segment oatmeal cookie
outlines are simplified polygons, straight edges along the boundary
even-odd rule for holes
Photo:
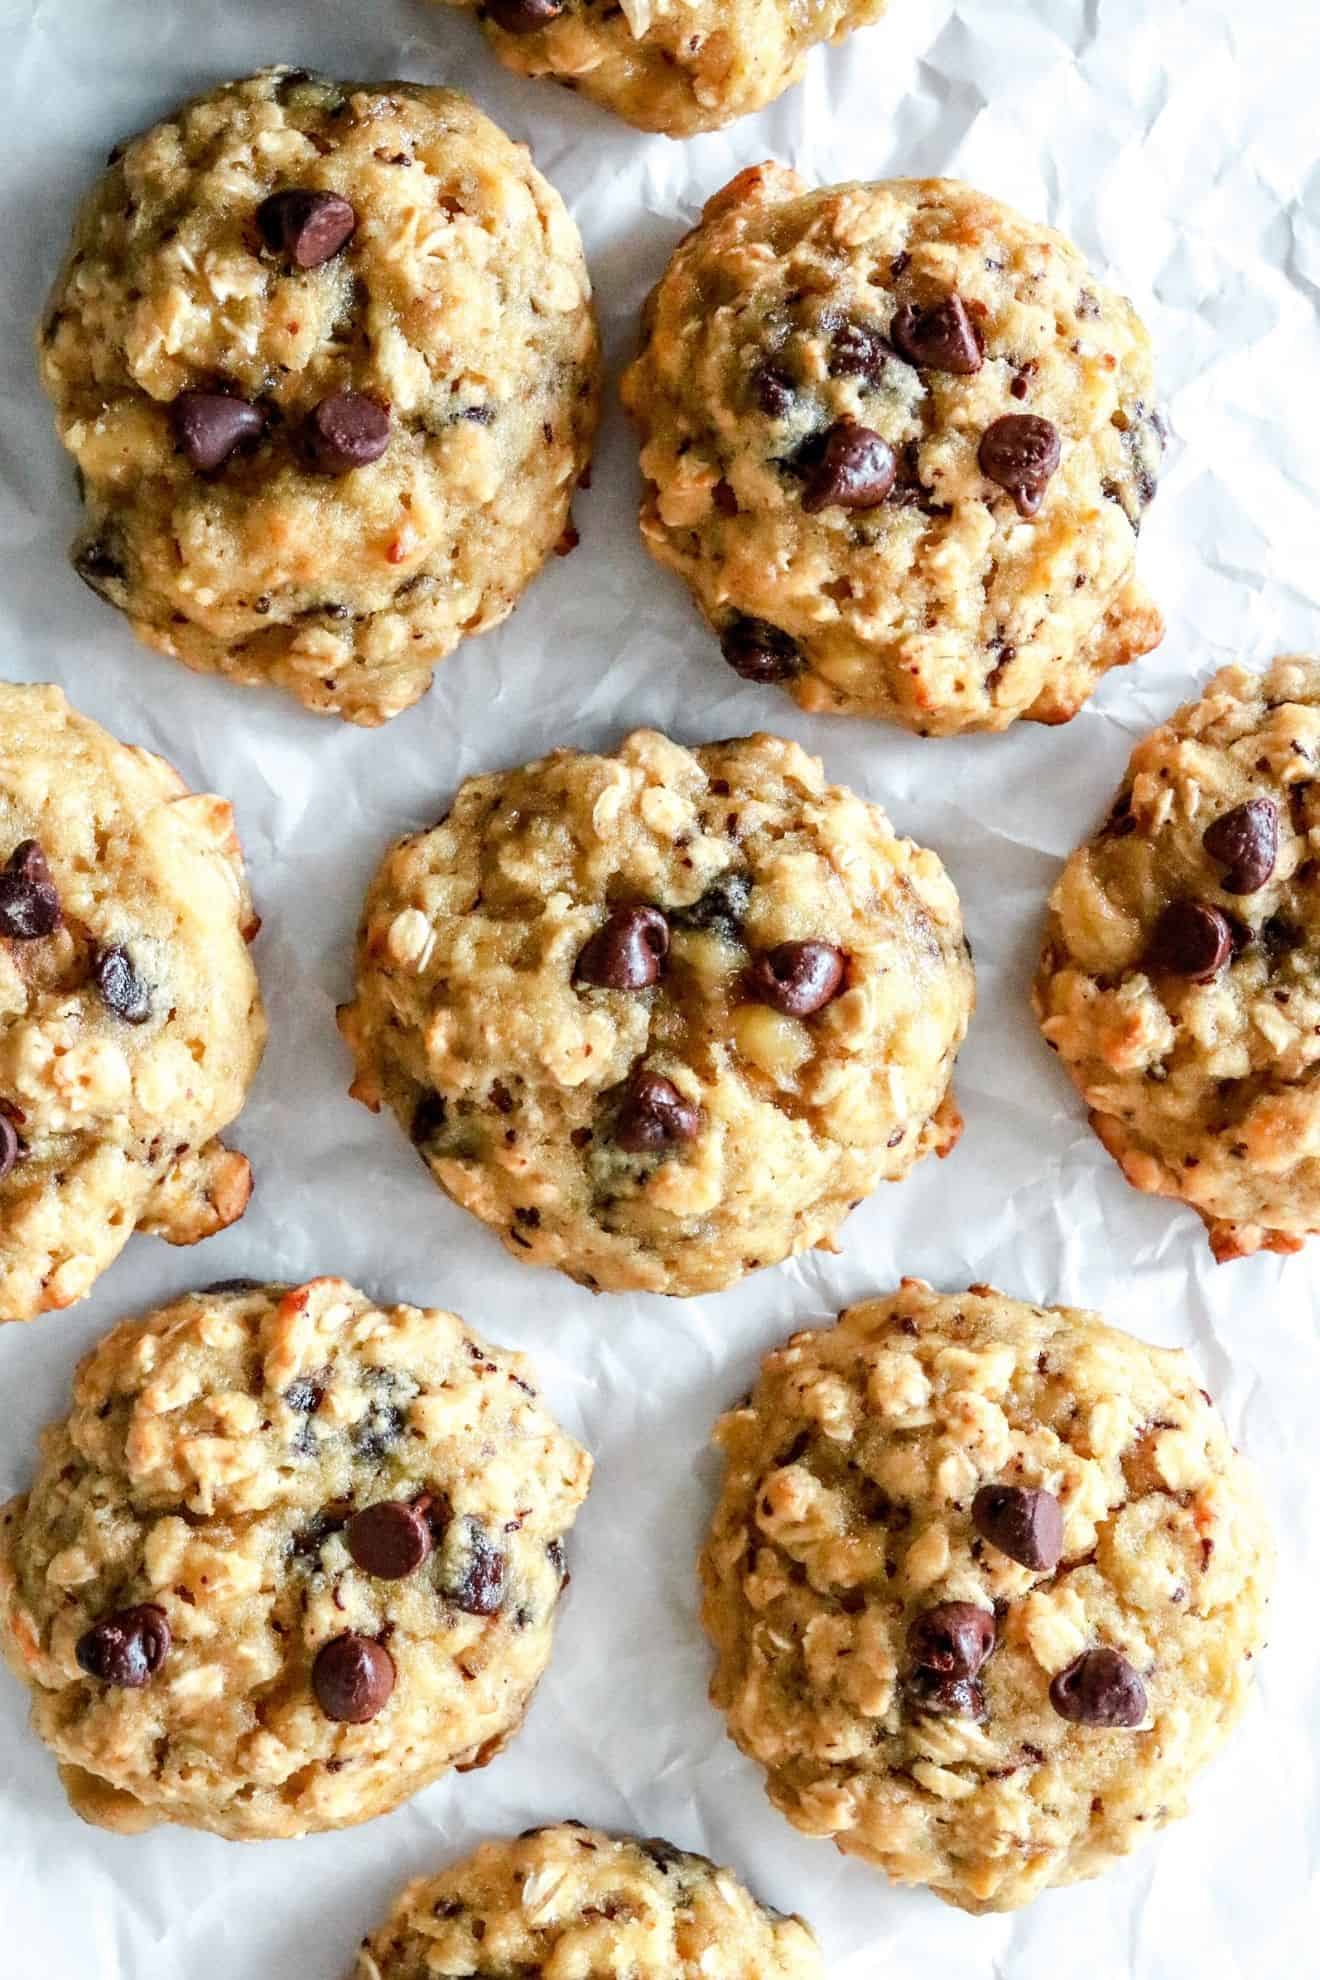
[[[856,1201],[958,1138],[950,1078],[975,998],[955,889],[936,855],[897,837],[881,809],[825,780],[822,765],[794,744],[764,735],[687,750],[655,732],[637,731],[611,757],[562,750],[525,768],[468,780],[443,822],[396,845],[371,884],[359,938],[357,998],[339,1016],[358,1067],[352,1093],[371,1108],[390,1105],[441,1186],[526,1261],[556,1266],[592,1289],[701,1293],[830,1239]]]
[[[832,1328],[798,1334],[765,1361],[754,1393],[718,1425],[728,1470],[703,1559],[704,1619],[718,1653],[712,1692],[738,1745],[766,1769],[770,1798],[794,1825],[970,1911],[1011,1910],[1047,1888],[1095,1875],[1184,1807],[1187,1782],[1238,1720],[1263,1630],[1272,1548],[1252,1480],[1184,1354],[1153,1349],[1078,1310],[1033,1308],[982,1287],[948,1298],[911,1279],[896,1294],[851,1307]]]
[[[808,52],[820,43],[840,41],[882,15],[888,0],[621,0],[617,7],[600,0],[451,0],[451,4],[477,7],[483,29],[503,64],[524,75],[553,77],[644,130],[682,137],[723,127],[766,106],[801,78]]]
[[[277,68],[210,92],[118,150],[82,211],[42,327],[40,370],[84,490],[87,525],[72,554],[80,576],[124,613],[146,643],[200,670],[284,687],[310,708],[374,726],[415,702],[458,640],[501,621],[567,529],[572,490],[587,461],[597,413],[599,353],[580,238],[560,199],[518,147],[461,95],[410,83],[344,84]]]
[[[171,1821],[237,1839],[295,1836],[345,1826],[388,1811],[450,1769],[483,1767],[517,1730],[549,1656],[555,1611],[566,1575],[563,1539],[586,1493],[591,1462],[547,1414],[522,1357],[491,1348],[452,1314],[405,1305],[381,1308],[337,1278],[291,1287],[232,1284],[189,1296],[114,1329],[80,1364],[70,1416],[45,1432],[35,1485],[0,1512],[0,1648],[33,1695],[32,1725],[56,1755],[71,1804],[85,1819],[124,1833]]]
[[[767,164],[743,172],[707,205],[700,225],[681,243],[645,309],[642,348],[621,386],[642,438],[642,532],[653,555],[686,580],[733,670],[752,681],[781,683],[805,709],[885,717],[924,735],[1003,729],[1017,719],[1068,721],[1107,671],[1156,645],[1163,623],[1133,574],[1138,525],[1154,490],[1162,443],[1147,334],[1129,304],[1096,281],[1071,243],[966,186],[949,180],[906,180],[809,190],[793,171]]]
[[[804,1922],[757,1902],[732,1872],[657,1838],[616,1837],[570,1822],[529,1831],[520,1838],[487,1842],[469,1857],[435,1877],[416,1880],[403,1891],[388,1918],[361,1946],[352,1980],[432,1980],[441,1973],[500,1980],[511,1974],[591,1975],[596,1980],[823,1980],[824,1969],[814,1937]]]
[[[242,1215],[251,1191],[250,1165],[216,1138],[240,1110],[264,1048],[266,1022],[247,944],[257,930],[230,804],[217,796],[191,793],[171,765],[144,749],[125,746],[70,706],[59,687],[0,684],[0,1321],[24,1320],[82,1299],[137,1227],[181,1245],[210,1236]]]
[[[1294,657],[1277,660],[1264,677],[1233,666],[1218,672],[1200,701],[1186,705],[1138,745],[1108,819],[1087,845],[1074,852],[1054,890],[1034,1001],[1044,1034],[1088,1103],[1092,1127],[1137,1189],[1180,1199],[1200,1213],[1219,1261],[1259,1251],[1295,1252],[1320,1225],[1320,712],[1320,660]]]

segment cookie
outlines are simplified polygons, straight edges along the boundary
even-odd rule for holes
[[[546,1412],[522,1357],[490,1347],[452,1314],[405,1305],[382,1307],[334,1277],[296,1286],[222,1285],[116,1327],[79,1365],[70,1416],[46,1431],[34,1486],[0,1512],[0,1647],[32,1694],[32,1726],[55,1754],[71,1804],[86,1820],[127,1833],[170,1821],[236,1839],[294,1836],[354,1824],[391,1809],[449,1770],[485,1766],[516,1731],[549,1657],[555,1610],[567,1576],[563,1541],[586,1492],[591,1462]]]
[[[505,1980],[510,1974],[587,1975],[602,1980],[823,1980],[824,1969],[815,1939],[805,1923],[757,1902],[732,1872],[661,1840],[617,1837],[571,1822],[533,1830],[517,1839],[486,1842],[474,1854],[435,1877],[416,1880],[404,1890],[384,1924],[362,1943],[352,1980],[432,1980],[438,1974],[462,1974],[480,1980]]]
[[[684,0],[677,7],[664,0],[621,0],[618,7],[602,7],[597,0],[451,0],[451,4],[476,5],[483,29],[502,63],[527,76],[548,76],[581,93],[641,129],[681,137],[721,128],[766,106],[802,77],[809,50],[822,43],[839,41],[882,15],[887,0]]]
[[[203,95],[116,152],[82,211],[42,327],[40,370],[85,493],[86,525],[72,555],[80,576],[126,615],[143,641],[198,670],[285,688],[311,709],[374,726],[415,702],[459,639],[502,621],[553,548],[568,548],[571,492],[587,461],[597,413],[599,349],[580,238],[559,197],[518,147],[461,95],[409,83],[337,84],[301,71],[274,69]]]
[[[1097,281],[1076,249],[1061,236],[954,180],[904,180],[810,190],[794,172],[766,164],[741,173],[706,206],[700,225],[680,244],[645,309],[641,350],[621,386],[642,438],[642,533],[653,556],[683,577],[739,676],[784,687],[805,709],[883,717],[924,735],[1003,729],[1020,717],[1055,724],[1073,716],[1106,672],[1156,645],[1163,623],[1133,573],[1141,514],[1154,493],[1162,444],[1148,335],[1129,304]]]
[[[1081,1311],[1027,1306],[984,1287],[946,1298],[911,1279],[895,1294],[851,1307],[831,1328],[800,1333],[766,1359],[754,1393],[718,1425],[727,1473],[702,1562],[704,1620],[718,1653],[712,1692],[738,1745],[765,1768],[770,1798],[794,1825],[970,1911],[1008,1911],[1048,1888],[1095,1875],[1184,1808],[1188,1781],[1239,1719],[1263,1630],[1272,1548],[1252,1479],[1184,1354],[1153,1349]]]
[[[1218,672],[1200,701],[1186,705],[1137,745],[1107,822],[1069,860],[1054,891],[1033,1001],[1044,1032],[1087,1102],[1094,1131],[1137,1189],[1182,1200],[1199,1212],[1220,1261],[1259,1251],[1295,1252],[1320,1225],[1320,1086],[1320,732],[1320,660],[1286,657],[1261,676],[1233,666]]]
[[[955,890],[936,855],[897,837],[881,809],[825,779],[822,765],[793,743],[763,735],[688,750],[652,731],[636,731],[610,756],[561,750],[524,768],[468,780],[440,825],[403,840],[389,853],[370,887],[358,942],[357,997],[339,1016],[357,1065],[354,1097],[394,1111],[442,1189],[492,1227],[518,1258],[557,1267],[592,1289],[706,1293],[815,1244],[827,1246],[848,1211],[882,1181],[902,1178],[925,1153],[949,1151],[960,1128],[949,1085],[975,994]]]
[[[70,706],[59,687],[0,684],[0,1320],[24,1320],[82,1299],[137,1228],[182,1245],[210,1236],[243,1215],[252,1188],[249,1164],[216,1137],[237,1116],[262,1055],[266,1023],[248,945],[257,928],[230,804],[217,796],[191,793],[171,765],[144,749],[125,746]]]

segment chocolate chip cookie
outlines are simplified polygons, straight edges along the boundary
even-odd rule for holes
[[[441,823],[396,845],[371,884],[359,938],[357,997],[339,1016],[357,1064],[356,1098],[394,1111],[439,1184],[525,1260],[556,1266],[592,1289],[700,1293],[814,1245],[825,1245],[856,1201],[958,1137],[949,1081],[975,996],[956,892],[936,855],[897,837],[881,809],[825,780],[822,765],[794,744],[765,735],[688,750],[654,732],[637,731],[612,756],[561,751],[519,770],[470,779]]]
[[[1129,303],[1099,283],[1066,239],[956,181],[908,180],[810,190],[794,172],[769,164],[743,172],[707,205],[700,225],[680,244],[645,310],[641,353],[623,379],[622,394],[640,429],[645,490],[640,525],[651,554],[686,580],[733,670],[750,681],[781,684],[805,709],[885,717],[923,735],[1001,729],[1018,719],[1068,721],[1107,671],[1156,645],[1162,621],[1133,574],[1138,528],[1154,489],[1162,445],[1148,336]]]
[[[794,1825],[970,1911],[1011,1910],[1049,1887],[1093,1876],[1185,1807],[1186,1784],[1238,1720],[1263,1628],[1272,1548],[1251,1477],[1184,1355],[1150,1348],[1079,1310],[1033,1308],[982,1287],[948,1298],[911,1279],[896,1294],[851,1307],[832,1328],[800,1333],[766,1359],[753,1395],[718,1425],[728,1470],[703,1559],[704,1619],[718,1653],[712,1692],[739,1746],[766,1768],[770,1797]]]
[[[432,1980],[441,1973],[501,1980],[511,1974],[588,1975],[600,1980],[823,1980],[824,1969],[814,1937],[803,1921],[756,1902],[733,1873],[657,1838],[615,1837],[570,1821],[531,1831],[516,1840],[492,1841],[438,1876],[416,1880],[403,1891],[385,1922],[361,1944],[353,1980]]]
[[[1320,660],[1286,657],[1261,676],[1233,666],[1216,674],[1202,699],[1183,707],[1137,746],[1107,821],[1069,860],[1054,891],[1033,1001],[1044,1032],[1087,1102],[1094,1131],[1137,1189],[1186,1201],[1201,1215],[1220,1261],[1259,1251],[1296,1252],[1320,1222],[1320,792]]]
[[[215,1234],[244,1213],[251,1191],[250,1165],[216,1138],[240,1110],[263,1050],[266,1023],[248,945],[257,928],[231,808],[221,797],[190,792],[173,767],[144,749],[125,746],[70,706],[59,687],[0,684],[0,1321],[24,1320],[82,1299],[137,1228],[183,1245]]]
[[[518,147],[460,95],[411,83],[341,84],[278,68],[207,93],[117,151],[81,213],[41,331],[40,369],[84,491],[87,525],[72,554],[80,576],[126,614],[145,642],[199,670],[284,687],[310,708],[374,726],[415,702],[459,639],[500,622],[566,531],[573,486],[586,464],[597,413],[598,347],[580,239],[560,199]]]
[[[71,1804],[87,1820],[124,1833],[171,1821],[234,1838],[287,1837],[350,1825],[391,1809],[448,1770],[484,1766],[517,1730],[549,1656],[555,1610],[567,1575],[563,1539],[586,1493],[591,1462],[547,1414],[521,1357],[489,1347],[452,1314],[410,1306],[380,1307],[336,1278],[295,1286],[216,1287],[117,1326],[80,1364],[70,1416],[46,1431],[34,1486],[0,1512],[0,1647],[32,1694],[32,1726],[55,1754]]]
[[[680,137],[720,128],[764,107],[801,78],[809,50],[822,43],[839,41],[882,15],[887,0],[676,0],[623,0],[611,7],[598,0],[452,0],[452,4],[476,6],[484,31],[503,64],[524,75],[552,77],[643,129]]]

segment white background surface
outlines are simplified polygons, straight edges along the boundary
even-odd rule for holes
[[[61,681],[83,710],[234,799],[265,927],[256,951],[272,1019],[272,1046],[236,1138],[256,1165],[257,1195],[243,1224],[191,1255],[138,1237],[85,1306],[0,1337],[0,1496],[26,1483],[36,1428],[61,1409],[76,1356],[113,1318],[231,1273],[284,1278],[335,1270],[380,1293],[452,1305],[496,1339],[531,1351],[562,1417],[598,1457],[553,1662],[520,1740],[486,1772],[443,1782],[388,1819],[303,1843],[231,1845],[183,1830],[116,1840],[68,1813],[49,1756],[26,1734],[21,1688],[0,1678],[0,1974],[7,1980],[335,1980],[402,1877],[448,1860],[484,1835],[568,1815],[667,1835],[739,1866],[757,1891],[817,1924],[834,1979],[1277,1980],[1314,1971],[1318,1868],[1320,1255],[1213,1267],[1196,1217],[1132,1193],[1086,1129],[1072,1090],[1039,1041],[1025,1001],[1044,898],[1062,856],[1103,810],[1133,740],[1224,661],[1320,646],[1320,183],[1315,137],[1320,28],[1313,0],[893,0],[888,22],[811,61],[807,81],[761,117],[684,145],[640,135],[556,88],[507,76],[466,17],[414,0],[0,0],[0,675]],[[33,374],[31,332],[77,200],[112,143],[209,83],[280,58],[359,80],[398,75],[460,84],[533,151],[582,226],[614,372],[630,350],[639,302],[703,199],[742,166],[776,154],[816,180],[953,172],[1066,229],[1152,325],[1174,439],[1141,557],[1170,623],[1163,649],[1108,684],[1070,727],[945,743],[796,711],[785,697],[735,680],[676,583],[648,563],[634,529],[635,448],[611,395],[577,555],[551,565],[504,628],[459,650],[422,704],[380,732],[361,732],[150,656],[67,569],[75,497]],[[969,1919],[789,1830],[705,1703],[706,1651],[696,1623],[693,1560],[714,1487],[707,1432],[769,1343],[908,1272],[954,1290],[980,1278],[1026,1298],[1091,1304],[1148,1339],[1187,1346],[1264,1475],[1282,1549],[1271,1641],[1246,1725],[1194,1794],[1194,1814],[1102,1881],[1046,1897],[1017,1919]],[[977,956],[981,1003],[957,1076],[968,1132],[954,1157],[875,1197],[847,1223],[840,1257],[812,1256],[709,1300],[597,1297],[520,1264],[436,1190],[397,1129],[347,1100],[348,1063],[333,1027],[364,883],[390,838],[440,815],[462,776],[567,743],[597,745],[644,721],[694,741],[768,726],[796,736],[944,856],[960,886]]]

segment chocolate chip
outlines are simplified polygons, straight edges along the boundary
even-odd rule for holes
[[[736,673],[746,680],[760,684],[776,683],[796,678],[804,671],[804,662],[798,645],[790,635],[765,621],[749,617],[738,617],[721,634],[721,650],[726,661]]]
[[[1224,891],[1234,894],[1249,894],[1261,888],[1273,874],[1278,852],[1278,808],[1271,799],[1262,797],[1247,801],[1217,818],[1203,834],[1202,844],[1213,859],[1227,868],[1220,883]]]
[[[630,990],[648,987],[656,982],[671,941],[668,924],[662,912],[650,905],[633,904],[616,907],[579,953],[574,971],[575,980],[601,987]]]
[[[299,1377],[289,1384],[281,1397],[289,1409],[300,1414],[313,1414],[319,1407],[324,1395],[324,1387],[309,1377]],[[256,1285],[254,1281],[240,1281],[222,1282],[209,1290],[245,1290]]]
[[[1182,900],[1171,903],[1161,914],[1154,929],[1149,954],[1150,967],[1200,983],[1212,981],[1233,951],[1232,933],[1226,917],[1216,908],[1197,901]]]
[[[93,976],[103,1001],[109,1010],[128,1023],[136,1025],[146,1022],[152,1013],[150,988],[134,967],[126,949],[120,945],[97,951],[93,966]]]
[[[1047,1490],[1004,1484],[989,1484],[979,1489],[973,1501],[972,1520],[978,1534],[1016,1562],[1036,1571],[1054,1571],[1062,1555],[1063,1519],[1059,1500]]]
[[[615,1143],[626,1152],[641,1154],[654,1153],[695,1138],[699,1129],[699,1110],[681,1094],[671,1081],[654,1072],[640,1068],[632,1074],[622,1090],[613,1136]]]
[[[783,418],[791,409],[797,396],[793,379],[782,367],[767,360],[756,366],[751,375],[752,390],[760,410],[770,418]]]
[[[61,904],[42,849],[34,838],[20,842],[12,853],[0,878],[0,937],[23,941],[39,939],[49,935],[60,925],[62,917]]]
[[[995,1618],[991,1612],[973,1603],[962,1601],[950,1601],[937,1604],[917,1616],[910,1625],[907,1634],[907,1649],[912,1661],[924,1670],[962,1678],[974,1677],[994,1649],[996,1637]]]
[[[1109,1728],[1130,1728],[1140,1725],[1147,1714],[1147,1696],[1141,1677],[1122,1655],[1110,1647],[1102,1646],[1087,1650],[1053,1678],[1049,1690],[1050,1703],[1057,1714],[1072,1723]]]
[[[485,12],[505,33],[518,36],[530,34],[550,24],[563,12],[565,0],[487,0]]]
[[[818,941],[788,942],[754,958],[746,974],[747,988],[754,997],[782,1013],[800,1018],[814,1014],[832,1001],[843,989],[846,965],[844,955],[836,946]]]
[[[323,474],[339,476],[369,465],[379,459],[388,448],[390,433],[390,415],[376,400],[362,393],[347,391],[326,397],[314,410],[307,425],[313,465]]]
[[[939,304],[923,310],[906,303],[896,313],[890,326],[890,336],[897,353],[913,366],[961,375],[970,375],[979,371],[983,362],[983,340],[960,297],[953,293]]]
[[[814,514],[832,505],[860,511],[882,505],[891,492],[898,472],[895,452],[879,434],[847,418],[835,423],[822,438],[812,443],[802,458],[806,476],[802,500],[803,510]]]
[[[171,405],[170,414],[178,445],[193,469],[201,473],[209,473],[221,468],[241,445],[255,440],[264,430],[264,417],[258,409],[240,397],[219,392],[187,391],[178,395]]]
[[[325,1643],[317,1654],[312,1667],[312,1686],[324,1716],[337,1723],[362,1724],[376,1718],[388,1702],[395,1685],[395,1666],[388,1652],[376,1642],[350,1631]]]
[[[720,875],[705,891],[698,900],[685,908],[668,910],[672,925],[691,930],[711,930],[728,938],[735,937],[740,930],[748,907],[752,885],[750,875],[740,870],[733,870]]]
[[[4,1113],[0,1111],[0,1180],[4,1179],[16,1165],[19,1159],[21,1148],[20,1139],[12,1123]]]
[[[986,1716],[986,1703],[982,1685],[976,1678],[946,1675],[919,1667],[910,1676],[907,1682],[908,1693],[918,1711],[929,1715],[980,1720]]]
[[[448,1104],[444,1096],[434,1091],[424,1092],[413,1111],[410,1126],[410,1138],[416,1146],[421,1147],[434,1140],[447,1124]]]
[[[562,1541],[557,1538],[548,1542],[546,1546],[547,1557],[560,1580],[561,1588],[567,1586],[571,1578],[567,1563],[566,1551]]]
[[[831,376],[861,376],[873,384],[879,382],[891,353],[888,341],[878,327],[849,317],[837,324],[830,339],[828,365]]]
[[[400,1580],[412,1574],[429,1557],[433,1542],[425,1512],[430,1500],[424,1499],[416,1503],[385,1501],[366,1507],[351,1518],[345,1529],[345,1542],[353,1561],[367,1574],[383,1580]]]
[[[405,1420],[402,1410],[392,1405],[376,1401],[355,1427],[353,1435],[353,1446],[356,1457],[368,1462],[379,1462],[398,1441],[403,1432]]]
[[[468,1516],[462,1523],[461,1539],[464,1547],[462,1565],[457,1576],[446,1582],[444,1591],[449,1600],[466,1613],[481,1616],[491,1616],[501,1609],[506,1598],[508,1565],[506,1556],[493,1542],[481,1522]]]
[[[82,581],[97,595],[104,598],[109,596],[110,587],[122,583],[128,575],[122,558],[103,538],[95,538],[75,546],[72,556],[73,568]]]
[[[134,1689],[143,1688],[159,1672],[171,1648],[172,1636],[164,1610],[154,1603],[131,1606],[102,1618],[79,1638],[75,1648],[76,1662],[85,1673],[110,1686]]]
[[[637,1845],[640,1851],[660,1870],[666,1873],[684,1863],[687,1859],[685,1854],[665,1839],[658,1837],[639,1838]]]
[[[1061,462],[1061,446],[1058,431],[1051,422],[1033,414],[1010,414],[1000,417],[987,428],[980,443],[978,458],[982,474],[1012,494],[1021,517],[1030,518],[1038,513],[1046,486]]]
[[[357,213],[347,199],[333,192],[288,188],[273,193],[258,206],[255,218],[267,246],[274,252],[283,252],[298,269],[309,270],[326,263],[346,245],[357,227]]]

